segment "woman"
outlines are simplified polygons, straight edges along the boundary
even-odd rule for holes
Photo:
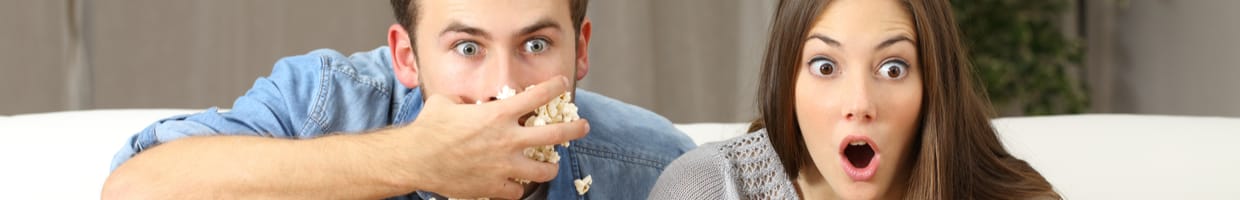
[[[751,133],[731,140],[703,145],[674,161],[663,173],[651,194],[650,199],[1001,199],[1060,198],[1047,181],[1027,163],[1009,154],[1000,143],[989,121],[989,104],[971,71],[947,0],[784,0],[779,3],[763,65],[759,94],[760,118],[751,125]]]

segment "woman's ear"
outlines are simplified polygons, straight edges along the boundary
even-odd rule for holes
[[[418,69],[415,55],[409,34],[404,27],[399,24],[393,24],[389,27],[388,34],[388,46],[391,54],[392,68],[397,79],[407,88],[414,88],[419,85],[418,74]]]
[[[589,70],[589,63],[588,48],[591,35],[591,31],[592,25],[589,17],[584,17],[581,23],[580,32],[578,33],[576,49],[576,68],[576,80],[581,80],[585,77]]]

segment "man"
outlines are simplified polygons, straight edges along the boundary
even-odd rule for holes
[[[388,27],[388,46],[346,57],[328,49],[279,60],[270,76],[258,79],[252,89],[237,99],[230,112],[213,110],[161,120],[132,137],[113,160],[113,171],[104,186],[104,198],[277,198],[312,199],[401,198],[409,199],[497,197],[502,198],[564,199],[579,198],[579,191],[587,198],[622,199],[644,199],[665,165],[695,145],[665,119],[649,111],[583,90],[573,92],[583,120],[537,127],[522,127],[516,122],[530,111],[573,87],[588,73],[588,46],[592,24],[585,16],[586,0],[506,0],[482,1],[428,0],[391,0],[399,23]],[[557,165],[524,158],[522,148],[554,144],[571,140],[570,147],[556,147],[562,158]],[[522,88],[536,86],[504,100],[494,99],[501,87]],[[590,176],[593,182],[589,190],[578,191],[572,182]],[[533,184],[521,185],[513,179],[533,180]]]

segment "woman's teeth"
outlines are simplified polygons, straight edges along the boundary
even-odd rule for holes
[[[854,141],[849,143],[850,146],[860,146],[867,145],[868,143],[864,141]]]

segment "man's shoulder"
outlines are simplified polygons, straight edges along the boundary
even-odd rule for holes
[[[303,65],[312,65],[316,66],[325,65],[350,65],[369,66],[390,68],[390,54],[386,45],[365,51],[355,52],[350,55],[346,55],[336,50],[328,48],[324,48],[312,50],[304,54],[289,56],[279,59],[282,61],[295,61],[296,64]]]
[[[394,81],[393,71],[390,62],[390,54],[385,45],[371,50],[359,52],[347,56],[333,49],[317,49],[301,55],[290,56],[279,59],[272,70],[272,77],[284,75],[298,78],[294,81],[303,81],[316,80],[324,78],[347,78],[359,83],[372,84],[377,88],[386,90],[390,82]]]
[[[265,102],[282,104],[288,108],[276,112],[287,112],[288,118],[296,122],[294,127],[305,127],[302,134],[314,136],[321,133],[334,132],[353,132],[386,126],[391,118],[393,97],[401,95],[404,91],[394,76],[387,47],[380,47],[367,51],[357,52],[347,56],[335,50],[329,49],[320,49],[311,51],[305,54],[286,57],[279,59],[274,66],[270,75],[259,80],[246,96],[255,98]],[[350,110],[366,110],[369,112],[342,112]]]
[[[675,129],[671,121],[660,115],[646,109],[595,93],[582,89],[577,89],[575,97],[576,99],[575,103],[580,107],[579,114],[588,120],[597,120],[607,123],[602,125],[608,128],[638,129],[642,132],[673,132],[683,135],[679,130]]]
[[[660,168],[685,152],[696,146],[688,136],[674,126],[671,121],[649,110],[585,90],[577,89],[575,97],[579,108],[579,114],[590,122],[591,132],[580,142],[586,145],[597,145],[623,151],[637,151],[634,155],[646,155],[653,156]]]

